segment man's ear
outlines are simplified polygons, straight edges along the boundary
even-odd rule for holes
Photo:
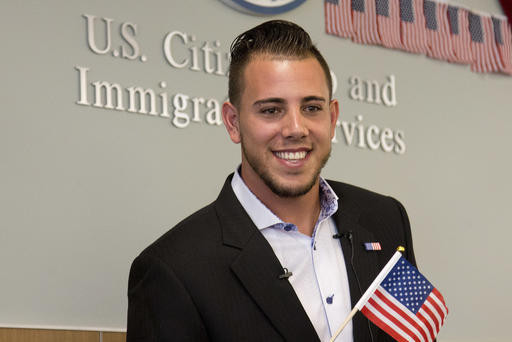
[[[236,107],[232,103],[228,102],[224,102],[222,109],[222,116],[224,124],[232,141],[237,144],[241,141],[239,125],[239,113]]]
[[[337,121],[339,116],[339,103],[336,99],[332,99],[329,105],[330,111],[331,131],[331,139],[333,138],[335,134],[336,124]]]

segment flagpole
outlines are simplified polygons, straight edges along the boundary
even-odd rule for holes
[[[357,307],[354,307],[343,323],[333,336],[331,338],[329,342],[333,342],[338,336],[349,322],[350,322],[353,317],[358,311]]]
[[[399,246],[396,252],[384,267],[354,307],[343,323],[333,336],[331,337],[330,342],[334,341],[357,312],[365,305],[368,300],[373,294],[377,288],[395,265],[402,255],[401,252],[405,251],[405,247]]]

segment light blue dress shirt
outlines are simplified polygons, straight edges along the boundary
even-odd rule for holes
[[[335,223],[331,216],[338,210],[337,202],[338,198],[332,189],[324,179],[320,178],[320,194],[321,210],[312,237],[300,233],[294,224],[285,222],[278,217],[259,200],[249,189],[236,170],[231,184],[234,192],[238,199],[253,222],[270,244],[282,266],[294,274],[288,279],[312,323],[321,341],[328,341],[341,325],[351,311],[351,302],[347,272],[341,247],[338,239],[334,239],[333,235],[337,233]],[[353,342],[352,323],[350,322],[336,340],[338,342]]]

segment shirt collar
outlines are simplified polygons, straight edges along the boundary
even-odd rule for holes
[[[282,224],[286,223],[278,217],[257,198],[246,185],[239,173],[239,167],[235,172],[231,184],[232,188],[236,196],[251,219],[257,228],[261,230],[277,224]],[[320,199],[321,211],[319,217],[318,222],[322,221],[331,216],[338,210],[338,197],[327,182],[320,176]]]
[[[338,207],[338,197],[334,191],[327,182],[320,176],[320,196],[321,212],[319,218],[319,222],[333,215],[337,211]]]

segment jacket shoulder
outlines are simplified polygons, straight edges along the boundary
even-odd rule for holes
[[[220,241],[221,235],[216,212],[214,202],[190,215],[178,223],[166,232],[142,251],[140,255],[149,254],[165,259],[168,259],[169,254],[180,254],[180,252],[189,252],[207,241],[216,242]]]

